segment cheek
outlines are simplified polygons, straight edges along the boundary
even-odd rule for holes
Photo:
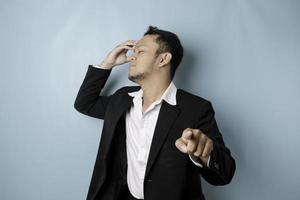
[[[146,55],[138,55],[140,56],[136,57],[135,63],[136,65],[136,69],[134,70],[143,71],[148,71],[152,69],[155,64],[155,59],[152,59],[154,58]]]
[[[155,63],[155,59],[154,59],[151,57],[147,56],[143,56],[141,55],[137,60],[138,63],[145,65],[153,65]]]

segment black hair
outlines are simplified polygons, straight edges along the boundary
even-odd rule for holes
[[[159,29],[157,27],[153,26],[149,26],[147,31],[144,33],[144,37],[146,35],[157,35],[156,41],[159,46],[158,51],[157,49],[156,55],[158,55],[161,53],[168,52],[172,54],[172,57],[170,62],[171,66],[170,74],[171,76],[171,80],[172,80],[175,74],[175,72],[179,65],[182,59],[184,50],[179,39],[177,35],[171,32]]]

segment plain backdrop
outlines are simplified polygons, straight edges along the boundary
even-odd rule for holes
[[[109,0],[90,0],[84,1],[58,0],[44,1],[0,0],[0,7],[0,162],[0,200],[84,200],[86,196],[101,135],[102,121],[82,115],[75,110],[73,104],[89,64],[99,64],[108,52],[119,43],[129,39],[140,39],[150,24],[174,32],[180,37],[186,53],[174,80],[177,87],[188,91],[211,101],[216,112],[215,116],[225,141],[236,161],[237,169],[231,184],[224,186],[212,186],[203,181],[204,192],[208,200],[282,200],[300,200],[300,175],[299,171],[300,159],[300,38],[300,2],[296,0],[198,0],[191,1],[157,0],[146,1],[138,0],[117,1]],[[128,64],[114,68],[104,93],[110,94],[120,87],[134,84],[127,79]]]

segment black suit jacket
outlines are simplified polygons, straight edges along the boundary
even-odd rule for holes
[[[214,111],[210,102],[200,97],[191,94],[178,88],[176,97],[177,101],[177,106],[170,105],[165,101],[163,101],[159,114],[152,141],[145,173],[144,184],[144,196],[145,200],[199,200],[204,199],[201,187],[200,175],[209,183],[215,185],[221,185],[228,184],[231,180],[235,171],[235,162],[231,155],[230,151],[224,144],[221,134],[218,129],[214,116]],[[127,93],[139,90],[139,86],[122,87],[112,95],[106,96],[101,95],[101,91],[105,84],[112,70],[97,69],[90,65],[88,69],[75,101],[74,106],[79,112],[95,118],[104,119],[102,134],[91,182],[87,196],[87,200],[101,199],[105,200],[118,199],[127,186],[126,174],[127,164],[126,151],[125,114],[132,104],[132,97]],[[201,168],[192,163],[187,154],[182,153],[175,147],[175,141],[181,137],[182,133],[185,128],[198,128],[214,141],[214,149],[211,154],[210,166]]]

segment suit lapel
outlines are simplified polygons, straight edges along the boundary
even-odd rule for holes
[[[146,168],[145,177],[147,176],[157,157],[169,133],[171,127],[177,118],[180,112],[179,106],[173,106],[169,104],[163,100],[161,108],[159,114],[154,132],[150,150],[149,154]],[[118,122],[122,116],[132,104],[133,97],[132,97],[127,94],[126,93],[114,111],[115,115],[111,120],[109,126],[109,133],[102,136],[107,137],[102,145],[103,145],[103,153],[106,158],[106,154],[107,155]]]
[[[153,137],[149,154],[146,168],[145,177],[147,176],[151,168],[154,163],[157,156],[158,156],[159,152],[163,145],[169,133],[169,131],[174,122],[178,116],[180,112],[179,108],[177,106],[173,106],[169,104],[165,101],[163,100],[162,104],[157,121]]]
[[[109,129],[107,130],[111,131],[107,134],[104,135],[108,138],[105,138],[105,142],[103,142],[103,153],[105,157],[109,151],[109,149],[111,145],[112,138],[113,138],[116,127],[122,115],[126,114],[127,109],[131,106],[133,97],[132,97],[125,93],[124,98],[119,98],[121,99],[118,105],[114,109],[114,113],[113,118],[109,119],[110,120],[109,125]]]

